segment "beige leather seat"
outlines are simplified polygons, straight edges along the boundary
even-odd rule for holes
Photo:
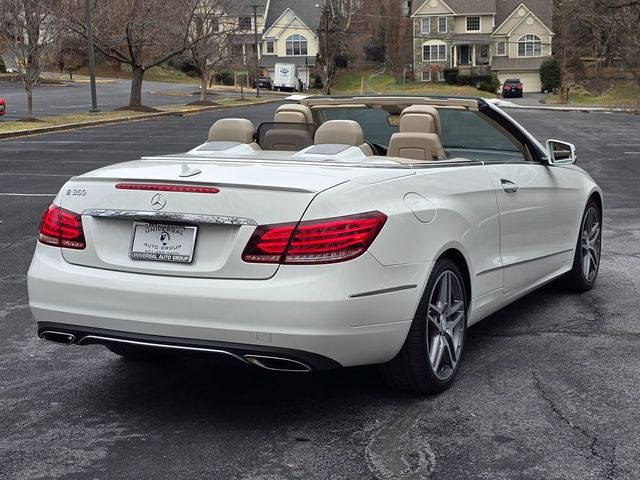
[[[311,110],[305,106],[297,104],[287,104],[279,107],[276,111],[274,118],[275,123],[284,123],[284,125],[275,125],[265,133],[261,141],[263,150],[299,151],[313,144],[313,136],[310,129],[305,127],[297,127],[294,125],[286,125],[286,123],[314,124]]]
[[[260,148],[254,141],[254,128],[252,122],[247,119],[237,118],[225,118],[216,121],[211,127],[209,131],[208,138],[208,142],[234,142],[240,144],[247,144],[253,147],[254,149],[259,150]]]
[[[390,141],[387,156],[422,161],[446,160],[446,156],[440,138],[441,126],[439,114],[434,107],[420,105],[414,105],[404,109],[400,116],[399,132],[392,135]]]
[[[331,120],[323,123],[316,132],[314,142],[317,145],[323,144],[342,145],[355,146],[360,148],[367,156],[371,156],[373,153],[370,146],[364,142],[364,136],[362,128],[356,121],[350,120]]]
[[[274,121],[277,122],[302,123],[314,123],[312,113],[309,107],[297,104],[286,104],[278,107],[274,116]]]
[[[436,108],[428,105],[413,105],[405,108],[400,115],[400,119],[405,118],[405,131],[407,132],[412,131],[430,133],[435,133],[439,136],[441,136],[441,123],[440,116]],[[427,130],[423,130],[428,123],[430,125]],[[427,117],[431,117],[430,121]]]

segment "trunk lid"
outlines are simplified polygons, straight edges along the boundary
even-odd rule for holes
[[[87,246],[84,250],[61,249],[65,260],[74,264],[121,271],[162,275],[217,278],[258,279],[270,278],[276,271],[279,265],[243,263],[241,255],[256,225],[299,221],[310,202],[318,193],[349,180],[337,170],[320,172],[316,169],[229,161],[190,161],[162,159],[145,159],[106,167],[71,179],[60,192],[61,207],[81,214]],[[131,259],[135,222],[142,224],[197,227],[191,263],[184,263]],[[218,193],[189,193],[173,191],[124,190],[115,188],[120,183],[161,185],[210,186],[220,189]],[[137,251],[147,234],[153,236],[146,228],[135,243]],[[162,229],[153,229],[158,235],[150,241],[161,246]],[[168,228],[165,232],[181,241],[176,228]],[[162,205],[151,205],[155,194],[162,195]],[[186,235],[185,245],[192,240]]]

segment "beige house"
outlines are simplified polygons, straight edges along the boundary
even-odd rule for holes
[[[551,28],[551,0],[442,0],[420,0],[413,3],[411,14],[413,20],[414,66],[417,81],[444,81],[444,68],[458,68],[460,75],[476,73],[480,74],[495,72],[502,83],[509,78],[519,78],[523,83],[525,92],[539,92],[541,88],[539,74],[540,65],[551,53],[551,43],[553,35]]]
[[[319,53],[319,38],[317,32],[322,12],[322,2],[315,2],[307,0],[269,0],[266,18],[265,27],[262,37],[260,67],[269,71],[270,76],[274,78],[274,68],[276,63],[287,63],[297,65],[298,75],[306,88],[309,84],[311,69],[315,66],[317,54]]]

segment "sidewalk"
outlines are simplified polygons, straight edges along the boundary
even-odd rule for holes
[[[511,108],[518,109],[539,110],[564,111],[591,112],[600,112],[623,113],[639,113],[636,109],[631,109],[611,107],[580,105],[548,105],[544,104],[534,105],[521,105],[500,98],[490,99],[487,101],[501,108]]]

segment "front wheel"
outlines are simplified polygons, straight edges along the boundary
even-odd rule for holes
[[[597,203],[592,198],[587,204],[583,216],[576,247],[572,269],[566,274],[565,281],[567,287],[577,292],[583,292],[592,289],[596,282],[599,270],[601,255],[602,217],[601,211]]]
[[[467,312],[467,294],[463,277],[456,263],[450,259],[446,258],[436,262],[419,305],[403,347],[394,359],[381,367],[382,376],[387,384],[393,388],[422,393],[433,393],[442,391],[450,386],[459,369],[462,359],[466,334]]]

